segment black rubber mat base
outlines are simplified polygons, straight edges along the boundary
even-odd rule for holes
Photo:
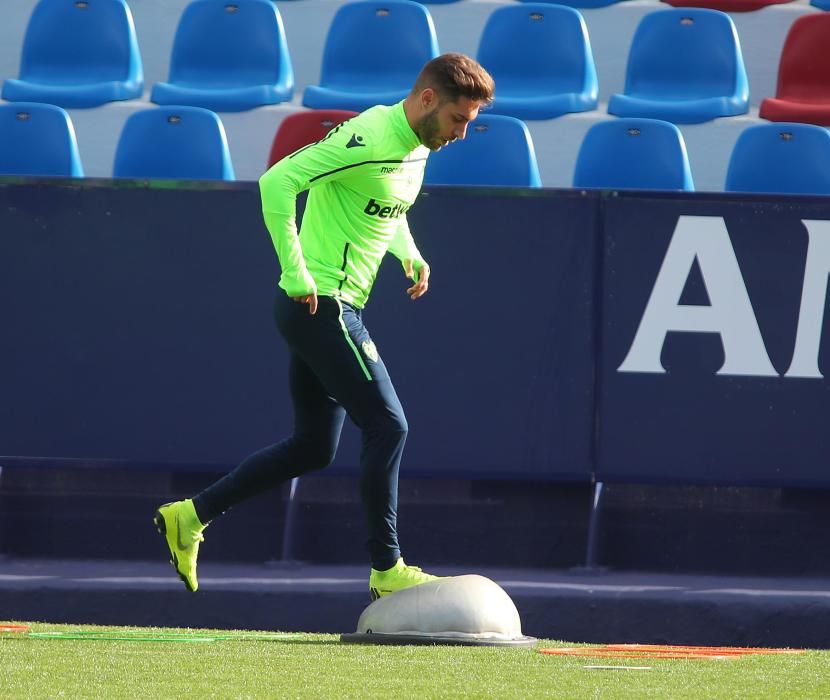
[[[525,647],[534,646],[538,640],[534,637],[524,636],[508,640],[469,638],[460,637],[373,633],[369,634],[363,633],[341,634],[340,639],[341,643],[380,645],[438,645],[471,646],[516,647]]]

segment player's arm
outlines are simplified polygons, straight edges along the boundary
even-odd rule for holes
[[[428,284],[430,272],[430,268],[419,251],[411,234],[406,216],[403,215],[388,250],[401,261],[406,275],[416,283],[406,291],[412,299],[417,299],[428,291]]]
[[[323,140],[300,149],[272,166],[259,180],[264,220],[272,239],[282,270],[279,286],[291,297],[296,298],[316,295],[316,284],[307,269],[297,233],[296,216],[296,200],[299,193],[312,187],[345,175],[350,168],[372,158],[369,155],[370,148],[363,143],[358,147],[346,147],[356,135],[343,125],[332,130]]]

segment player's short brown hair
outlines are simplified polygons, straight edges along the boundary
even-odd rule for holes
[[[411,92],[416,94],[427,88],[431,88],[437,92],[441,101],[455,101],[462,97],[488,104],[494,99],[495,84],[491,75],[475,60],[463,54],[457,53],[446,53],[428,62],[421,71]]]

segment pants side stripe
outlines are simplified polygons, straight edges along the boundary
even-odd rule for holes
[[[346,340],[355,355],[362,370],[368,381],[372,381],[372,376],[365,364],[361,355],[351,338],[345,325],[343,318],[343,309],[341,301],[335,297],[339,310],[339,321]]]

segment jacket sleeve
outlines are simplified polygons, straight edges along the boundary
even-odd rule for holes
[[[368,135],[360,135],[347,127],[345,122],[330,131],[324,139],[300,149],[276,163],[260,178],[259,183],[264,220],[273,242],[282,270],[279,286],[290,296],[300,296],[316,293],[316,284],[307,269],[298,235],[296,221],[296,200],[299,193],[315,186],[343,177],[353,167],[371,159],[371,140]]]
[[[389,246],[388,250],[403,263],[407,260],[413,260],[417,280],[417,273],[426,263],[418,249],[416,244],[411,234],[406,215],[401,217],[401,222]]]

